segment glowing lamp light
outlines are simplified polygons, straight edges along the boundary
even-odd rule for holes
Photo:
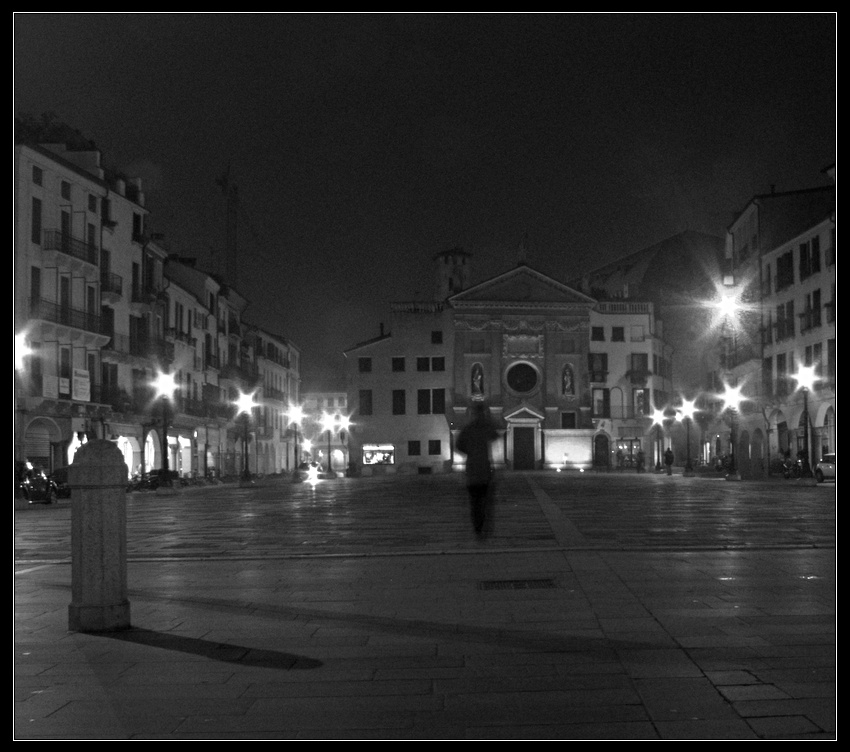
[[[24,358],[32,354],[33,350],[27,345],[26,336],[23,332],[15,335],[15,370],[22,370],[24,363]]]
[[[163,372],[159,372],[153,383],[157,397],[166,397],[170,399],[177,387],[177,383],[174,375]]]
[[[796,373],[791,376],[797,381],[798,388],[808,391],[812,390],[816,381],[815,366],[801,366]]]
[[[687,400],[683,398],[682,401],[682,405],[677,411],[677,419],[681,420],[692,419],[696,411],[695,404],[697,400]]]
[[[718,303],[719,312],[724,316],[734,319],[734,318],[740,309],[736,295],[724,292],[720,295],[720,299]]]
[[[655,408],[652,413],[652,417],[653,425],[657,425],[662,426],[666,416],[662,409]]]
[[[238,399],[234,403],[237,408],[237,414],[245,413],[245,414],[250,415],[252,410],[256,405],[255,398],[255,393],[250,393],[248,394],[240,392]]]
[[[734,387],[728,384],[724,384],[724,393],[719,395],[723,402],[722,410],[730,410],[737,411],[741,403],[744,399],[742,395],[743,384]]]
[[[297,405],[290,405],[286,414],[288,416],[290,423],[294,423],[297,424],[301,423],[304,417],[304,411],[302,407]]]

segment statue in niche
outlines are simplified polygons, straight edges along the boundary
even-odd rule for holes
[[[575,394],[574,387],[574,378],[571,366],[565,364],[562,374],[562,395],[567,396],[572,396]]]
[[[483,381],[484,377],[483,368],[480,363],[476,363],[472,366],[471,373],[471,393],[473,397],[483,397],[484,392],[483,387]]]

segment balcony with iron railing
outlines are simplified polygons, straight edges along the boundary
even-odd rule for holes
[[[778,342],[795,337],[795,327],[793,319],[789,318],[782,319],[774,323],[775,331],[775,341]]]
[[[170,364],[174,359],[174,344],[163,339],[153,338],[139,338],[131,336],[129,343],[129,354],[138,357],[152,358],[157,360],[163,365]]]
[[[243,382],[246,385],[256,385],[259,380],[259,372],[256,364],[250,363],[246,363],[241,365],[233,364],[227,364],[222,366],[221,371],[221,377],[227,379]]]
[[[263,387],[263,393],[264,399],[271,401],[275,401],[284,403],[288,402],[286,393],[282,390],[270,387]]]
[[[96,266],[98,262],[98,251],[95,245],[83,240],[73,237],[68,233],[57,230],[44,230],[42,240],[42,249],[46,251],[56,251]]]
[[[799,330],[801,334],[806,332],[814,328],[822,326],[822,314],[820,308],[810,308],[798,314],[800,321],[800,325]]]
[[[650,377],[654,375],[652,371],[642,367],[640,368],[634,368],[627,371],[626,376],[630,383],[637,386],[644,386]]]
[[[104,302],[115,302],[121,298],[123,294],[123,281],[122,277],[116,274],[107,272],[101,272],[100,278],[101,292],[101,297]]]
[[[165,330],[165,336],[173,341],[178,341],[191,347],[195,347],[197,344],[197,339],[191,336],[189,332],[182,331],[172,327]]]
[[[41,320],[81,330],[101,334],[100,316],[94,313],[62,305],[55,302],[42,299],[31,300],[29,306],[29,315],[31,319]]]
[[[151,284],[142,284],[138,285],[134,285],[131,292],[131,303],[146,305],[151,305],[159,299],[163,292],[160,288]]]

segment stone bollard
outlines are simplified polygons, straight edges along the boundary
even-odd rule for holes
[[[127,596],[126,502],[127,469],[121,452],[114,443],[104,440],[93,440],[79,448],[69,469],[69,484],[73,490],[71,528],[72,566],[72,601],[69,607],[69,630],[83,632],[113,631],[130,628],[130,606]]]

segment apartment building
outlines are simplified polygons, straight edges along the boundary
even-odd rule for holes
[[[729,415],[723,413],[717,403],[713,430],[725,453],[734,454],[741,477],[758,477],[767,473],[786,453],[806,452],[810,461],[815,463],[823,454],[836,451],[836,323],[835,300],[836,283],[835,186],[830,186],[754,196],[727,230],[726,254],[731,269],[728,290],[736,305],[730,312],[725,345],[727,356],[721,377],[741,385],[743,401],[735,415],[734,436]],[[807,384],[803,378],[807,368],[813,369],[813,380]]]
[[[280,406],[298,398],[299,350],[283,338],[249,328],[243,317],[249,302],[221,278],[196,269],[192,261],[169,254],[159,239],[147,231],[148,216],[141,181],[104,167],[97,147],[65,128],[50,124],[47,130],[64,138],[46,144],[33,139],[32,128],[14,148],[15,168],[15,453],[16,459],[51,470],[70,464],[79,445],[95,437],[114,441],[124,456],[129,475],[166,467],[185,477],[201,473],[238,474],[246,462],[234,403],[240,392],[259,391],[261,398],[252,467],[255,472],[278,472],[291,468]],[[174,380],[163,394],[157,390],[162,374]]]
[[[662,462],[662,454],[671,444],[671,434],[655,430],[656,409],[663,409],[677,402],[672,393],[672,373],[671,358],[673,349],[663,336],[663,327],[652,302],[625,300],[599,301],[590,313],[590,346],[588,370],[590,384],[591,416],[596,428],[594,439],[594,465],[599,466],[616,466],[618,456],[624,468],[637,468],[638,456],[642,451],[646,467],[654,467]]]
[[[673,449],[677,465],[686,465],[689,458],[694,465],[712,466],[718,453],[715,433],[709,427],[715,407],[711,399],[719,387],[718,375],[725,341],[718,320],[718,305],[729,266],[725,258],[725,242],[722,237],[687,230],[596,268],[570,283],[599,301],[598,311],[612,311],[622,304],[630,304],[634,313],[649,305],[653,311],[644,325],[647,332],[653,331],[651,352],[634,351],[635,361],[627,366],[628,378],[620,385],[626,410],[634,409],[647,392],[632,392],[630,405],[628,395],[629,389],[645,387],[631,384],[632,379],[639,378],[643,360],[648,360],[648,392],[651,402],[652,429],[649,442],[643,441],[647,465],[658,465],[660,456],[668,446]],[[700,410],[685,422],[681,413],[682,406],[693,401]],[[626,357],[632,358],[632,349],[625,347]],[[631,334],[627,328],[623,336],[630,340]],[[611,351],[617,352],[618,347],[611,344]]]
[[[245,329],[245,338],[253,350],[258,369],[258,388],[255,393],[256,406],[254,414],[256,444],[254,460],[249,463],[260,474],[290,472],[295,468],[297,455],[294,434],[289,428],[288,413],[290,405],[300,404],[301,398],[300,392],[299,363],[301,354],[298,348],[283,336],[274,334],[254,325],[248,325]]]

